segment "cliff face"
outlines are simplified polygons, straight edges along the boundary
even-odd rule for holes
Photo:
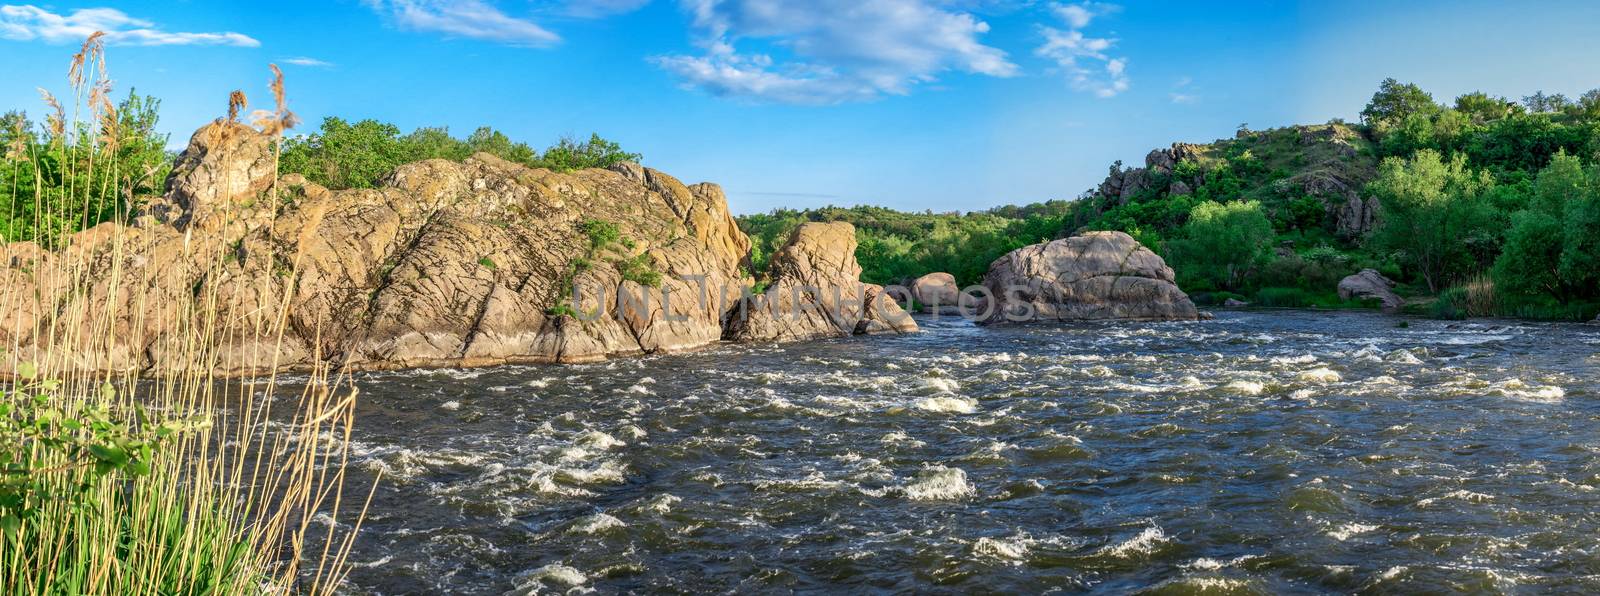
[[[722,190],[714,184],[686,185],[665,174],[633,164],[563,173],[529,168],[480,153],[460,163],[434,160],[402,165],[380,188],[330,191],[293,174],[276,180],[271,140],[242,125],[217,123],[198,130],[175,166],[166,196],[152,202],[131,227],[107,224],[76,234],[62,252],[46,252],[26,242],[0,246],[0,280],[12,309],[0,323],[0,344],[17,347],[19,362],[73,356],[71,368],[157,373],[205,365],[181,360],[185,341],[214,344],[212,369],[227,374],[250,374],[322,363],[365,369],[534,362],[583,362],[624,355],[694,349],[721,339],[723,313],[737,300],[750,245],[730,215]],[[102,310],[63,330],[68,313],[39,312],[67,302]]]

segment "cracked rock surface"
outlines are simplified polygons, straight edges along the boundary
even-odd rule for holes
[[[1100,231],[1023,247],[1009,253],[993,262],[982,283],[990,293],[988,303],[977,308],[981,323],[1020,322],[1034,320],[1194,320],[1201,317],[1195,305],[1175,283],[1173,270],[1161,258],[1125,233]]]
[[[626,355],[690,350],[721,340],[723,315],[745,285],[750,242],[736,225],[718,185],[686,185],[663,173],[629,163],[565,173],[527,167],[481,153],[460,162],[432,160],[402,165],[375,189],[328,190],[292,174],[275,179],[274,143],[249,127],[215,122],[197,131],[173,169],[166,196],[153,199],[131,227],[106,223],[72,236],[63,250],[46,251],[30,243],[0,244],[0,282],[6,303],[20,306],[0,320],[0,344],[17,347],[19,361],[46,360],[53,349],[81,356],[64,367],[151,374],[207,367],[222,374],[252,374],[330,364],[351,370],[541,362],[585,362]],[[72,303],[105,310],[86,319],[57,313],[57,321],[92,320],[94,329],[49,328],[49,305]],[[582,225],[589,219],[616,224],[622,241],[595,248]],[[208,362],[185,362],[184,343],[198,336],[215,345]],[[643,264],[660,275],[659,288],[624,278],[625,263]]]

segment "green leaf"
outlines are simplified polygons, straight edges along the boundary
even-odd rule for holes
[[[126,451],[117,446],[95,445],[90,445],[89,450],[92,455],[103,462],[119,466],[124,464],[129,460]]]
[[[10,515],[0,516],[0,530],[2,530],[7,534],[14,535],[20,532],[21,522],[17,517]]]
[[[22,379],[31,381],[37,377],[37,366],[31,362],[22,362],[17,365],[16,370],[17,376]]]

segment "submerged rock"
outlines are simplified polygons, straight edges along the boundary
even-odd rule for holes
[[[1161,258],[1123,232],[1091,232],[1069,238],[1023,247],[1001,257],[992,264],[983,282],[990,295],[988,304],[977,313],[982,323],[1036,320],[1196,320],[1202,317],[1193,303],[1175,284],[1173,271]]]
[[[1229,308],[1241,308],[1248,307],[1250,303],[1233,298],[1229,298],[1223,302],[1223,306]]]
[[[104,224],[67,238],[67,248],[51,253],[26,242],[0,246],[0,279],[18,309],[0,321],[0,344],[21,346],[18,361],[45,361],[54,349],[58,368],[156,373],[206,367],[223,374],[252,374],[329,364],[353,369],[591,361],[621,355],[688,350],[721,340],[723,312],[740,296],[750,244],[730,214],[722,190],[714,184],[686,185],[663,173],[631,163],[567,173],[531,168],[481,153],[460,162],[432,160],[402,165],[374,189],[328,190],[295,175],[275,178],[274,141],[245,126],[216,122],[197,131],[170,174],[167,196],[151,201],[132,227]],[[59,304],[75,294],[98,310],[83,321],[57,320],[53,325],[95,328],[93,335],[49,328],[49,314],[27,310],[31,305]],[[82,259],[83,276],[56,275],[52,259]],[[188,358],[196,337],[214,349],[201,363]]]
[[[1376,299],[1380,301],[1384,310],[1389,311],[1397,311],[1405,305],[1405,301],[1392,290],[1396,284],[1373,269],[1364,269],[1358,273],[1345,277],[1337,286],[1338,295],[1344,300],[1357,299]]]
[[[797,227],[787,242],[771,259],[771,284],[764,294],[742,298],[727,314],[724,335],[729,340],[791,341],[864,334],[917,332],[918,328],[914,320],[881,287],[860,282],[861,269],[855,257],[857,243],[853,225],[846,222],[807,222]]]

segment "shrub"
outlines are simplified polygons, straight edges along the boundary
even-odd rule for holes
[[[1468,301],[1466,289],[1458,287],[1452,287],[1440,293],[1433,305],[1431,314],[1433,318],[1448,320],[1460,320],[1468,317]]]

